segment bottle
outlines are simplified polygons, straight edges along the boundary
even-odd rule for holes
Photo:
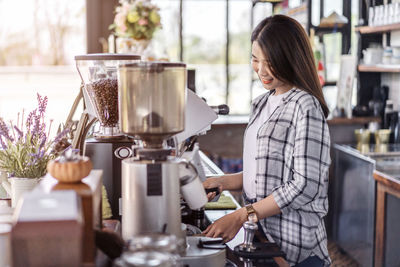
[[[383,129],[390,129],[391,131],[389,141],[389,143],[394,143],[395,139],[398,137],[394,134],[398,135],[397,127],[398,123],[398,112],[393,110],[393,101],[391,100],[387,100],[385,109],[384,114],[384,118]]]

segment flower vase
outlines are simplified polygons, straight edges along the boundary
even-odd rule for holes
[[[13,208],[16,207],[16,206],[18,202],[25,193],[30,191],[38,184],[39,180],[39,178],[26,178],[10,177],[7,182],[3,180],[2,184],[4,188],[11,197],[11,204]]]
[[[137,40],[133,38],[122,37],[118,37],[116,40],[116,49],[117,53],[129,53],[133,54],[142,55],[148,46],[150,42],[150,40],[143,39],[139,40]]]

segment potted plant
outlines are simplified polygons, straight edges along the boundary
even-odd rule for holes
[[[123,53],[130,52],[141,55],[148,45],[153,36],[154,32],[159,28],[161,28],[159,9],[156,5],[152,4],[150,0],[120,0],[115,12],[116,13],[114,23],[110,25],[109,29],[114,31],[114,34],[118,37],[116,41],[117,49],[117,53]]]
[[[0,169],[8,174],[8,180],[3,180],[2,185],[11,197],[12,206],[14,207],[23,193],[32,189],[38,182],[39,178],[43,177],[46,173],[46,168],[48,161],[56,157],[58,153],[56,148],[69,131],[65,129],[57,134],[54,138],[50,139],[51,122],[46,128],[45,115],[48,100],[47,96],[43,98],[37,93],[38,107],[27,115],[26,121],[24,121],[24,112],[22,112],[21,121],[19,121],[19,115],[15,126],[11,120],[8,126],[5,121],[0,118]]]

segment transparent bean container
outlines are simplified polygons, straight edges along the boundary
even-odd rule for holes
[[[160,62],[140,62],[138,63],[119,65],[118,72],[119,103],[121,131],[126,134],[139,136],[144,142],[144,146],[151,148],[161,147],[164,140],[171,136],[184,130],[184,116],[186,97],[186,65],[182,63]]]
[[[116,267],[174,267],[181,266],[174,258],[171,254],[165,252],[153,251],[143,251],[129,252],[129,251],[123,253],[120,258],[116,259],[113,266]]]
[[[114,266],[119,267],[127,267],[136,266],[140,267],[161,266],[165,267],[169,266],[174,267],[182,266],[179,254],[179,247],[181,244],[182,240],[179,240],[176,236],[162,233],[150,233],[134,236],[130,241],[129,239],[127,250],[123,252],[119,259],[116,260]]]
[[[84,96],[86,105],[91,113],[96,116],[100,123],[100,130],[93,135],[98,139],[111,138],[116,138],[124,136],[119,129],[118,91],[117,70],[119,64],[125,64],[139,62],[140,60],[140,55],[124,54],[88,54],[75,56],[76,65],[84,87]]]

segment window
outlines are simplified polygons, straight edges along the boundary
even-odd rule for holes
[[[251,49],[250,38],[252,29],[250,24],[252,12],[254,13],[253,22],[257,23],[267,16],[272,14],[272,5],[268,3],[259,4],[252,11],[252,1],[246,0],[182,0],[182,14],[179,11],[181,0],[155,0],[154,2],[160,7],[163,29],[157,33],[152,45],[167,54],[171,60],[180,60],[179,27],[179,16],[182,16],[182,59],[188,66],[196,69],[196,89],[198,94],[206,99],[209,105],[216,105],[227,103],[231,110],[230,114],[248,114],[250,107],[251,99],[263,92],[261,84],[256,81],[252,82],[253,73],[250,68],[250,61]],[[229,35],[229,42],[227,42],[227,31]],[[227,48],[229,57],[227,61]]]
[[[18,113],[24,109],[28,112],[36,108],[36,92],[49,98],[46,119],[54,119],[53,130],[57,129],[58,124],[65,121],[72,104],[79,91],[80,79],[74,64],[74,55],[85,53],[85,0],[72,0],[68,1],[58,0],[27,0],[23,1],[3,0],[0,4],[0,114],[6,121],[12,120],[16,122]],[[20,8],[23,3],[24,7]]]

